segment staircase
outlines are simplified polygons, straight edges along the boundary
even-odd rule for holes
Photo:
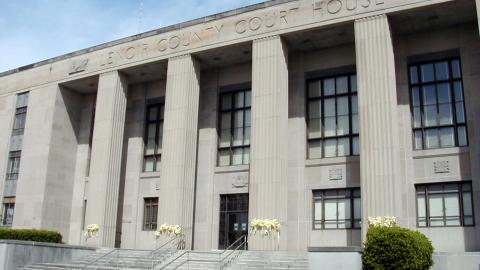
[[[226,269],[233,270],[247,270],[251,269],[276,270],[308,270],[308,255],[306,252],[300,253],[295,252],[275,251],[245,251],[239,255],[239,257]]]
[[[95,270],[93,269],[106,270],[121,269],[138,270],[153,269],[177,252],[176,250],[159,250],[155,251],[147,250],[137,250],[115,249],[110,249],[102,248],[90,254],[80,258],[74,258],[72,262],[64,263],[35,263],[18,269],[18,270],[49,269],[54,269],[59,270],[63,269],[76,270]]]

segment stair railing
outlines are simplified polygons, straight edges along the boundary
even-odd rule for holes
[[[248,240],[247,235],[243,235],[228,247],[227,248],[227,249],[223,251],[226,252],[229,250],[231,250],[227,255],[220,260],[217,266],[218,269],[222,270],[227,266],[231,265],[232,262],[240,255],[242,250],[245,251],[247,247]],[[233,247],[236,245],[235,249]]]
[[[174,251],[178,250],[183,249],[184,245],[184,238],[183,236],[179,236],[171,239],[163,244],[162,245],[151,252],[151,256],[152,260],[151,267],[150,269],[154,269],[157,265],[163,262],[166,258],[163,256],[160,258],[158,258],[160,254],[159,255],[160,251],[164,251],[168,252],[169,250]],[[172,245],[170,244],[174,244],[174,248],[169,248],[168,246]]]

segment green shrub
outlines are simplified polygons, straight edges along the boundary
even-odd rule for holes
[[[62,243],[62,235],[57,232],[44,230],[16,229],[0,229],[0,239],[16,240],[27,241],[43,242],[52,243]]]
[[[433,252],[433,248],[429,239],[424,235],[419,232],[410,230],[405,228],[395,227],[380,227],[376,228],[370,228],[367,233],[367,237],[362,257],[363,269],[372,269],[376,270],[387,269],[398,269],[421,270],[429,269],[433,264],[432,256]]]

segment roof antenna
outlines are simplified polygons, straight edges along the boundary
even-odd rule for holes
[[[143,2],[144,1],[140,0],[140,4],[138,18],[138,33],[139,35],[142,31],[142,27],[143,13]]]

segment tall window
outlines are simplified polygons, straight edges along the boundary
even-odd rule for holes
[[[158,198],[144,198],[144,215],[143,230],[156,230],[157,228],[157,224],[158,204]]]
[[[457,226],[474,226],[472,190],[471,183],[469,182],[455,182],[457,183],[433,184],[424,184],[416,186],[417,202],[417,223],[419,227],[434,227]]]
[[[349,229],[353,228],[356,229],[361,227],[361,211],[360,188],[354,188],[352,189],[321,190],[313,192],[314,204],[314,218],[313,225],[314,229]]]
[[[224,93],[220,95],[219,135],[218,166],[224,166],[245,164],[249,164],[250,152],[251,107],[251,89],[237,91]]]
[[[21,151],[11,151],[9,154],[9,158],[7,168],[7,175],[6,179],[9,180],[17,180],[19,171],[21,155]]]
[[[12,135],[20,135],[24,133],[25,122],[26,118],[27,111],[27,107],[20,107],[22,108],[17,108],[15,114],[14,124],[13,128]]]
[[[14,208],[15,204],[13,203],[4,203],[3,206],[2,225],[3,226],[8,226],[8,227],[12,226],[14,213]]]
[[[464,102],[461,67],[459,58],[455,58],[446,60],[410,65],[410,86],[413,122],[414,150],[460,146],[464,146],[468,145],[466,120]]]
[[[163,124],[164,112],[164,104],[154,104],[147,107],[146,123],[145,128],[145,143],[144,166],[144,171],[146,172],[159,171],[160,169],[162,149]]]
[[[353,74],[310,80],[307,82],[308,92],[307,116],[308,122],[308,157],[312,159],[328,157],[355,155],[359,155],[359,137],[358,114],[357,87],[356,76],[357,75]]]

